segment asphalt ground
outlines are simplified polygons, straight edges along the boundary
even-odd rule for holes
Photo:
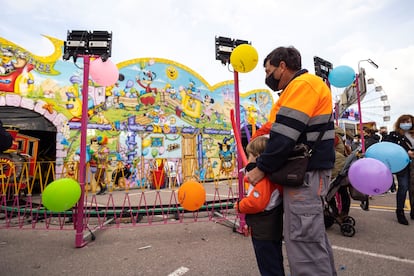
[[[0,275],[143,275],[170,276],[183,275],[259,275],[250,238],[233,231],[231,223],[210,222],[170,223],[164,225],[106,229],[95,232],[96,239],[79,248],[75,247],[75,230],[40,230],[0,229]],[[352,238],[342,235],[339,225],[335,224],[327,230],[333,248],[338,275],[397,275],[402,276],[414,275],[414,220],[410,220],[410,226],[405,226],[397,223],[395,212],[395,194],[387,194],[371,198],[369,211],[363,211],[359,206],[359,202],[353,201],[350,214],[356,221],[356,233]],[[289,275],[289,267],[285,258],[286,275]]]

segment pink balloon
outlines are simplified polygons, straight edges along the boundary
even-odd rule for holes
[[[364,194],[369,195],[377,195],[382,194],[389,190],[392,184],[392,174],[389,168],[382,162],[378,160],[371,158],[362,158],[352,163],[348,172],[348,177],[351,184],[355,189]]]
[[[107,61],[103,62],[101,58],[97,58],[90,63],[90,75],[93,81],[100,85],[105,86],[110,86],[115,84],[119,77],[119,72],[117,67],[112,61],[108,59]]]

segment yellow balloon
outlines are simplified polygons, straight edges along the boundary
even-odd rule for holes
[[[242,44],[238,46],[232,51],[230,58],[230,62],[236,72],[245,73],[252,71],[256,66],[258,62],[258,54],[255,48],[248,44]]]

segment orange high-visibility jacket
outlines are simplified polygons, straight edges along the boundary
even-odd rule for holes
[[[309,73],[305,70],[300,70],[290,82],[284,90],[277,102],[273,106],[269,116],[269,121],[256,131],[255,137],[259,135],[270,133],[270,137],[266,149],[257,160],[257,167],[266,173],[270,173],[280,168],[286,160],[293,147],[298,143],[306,143],[311,149],[321,131],[326,131],[313,153],[309,163],[308,170],[329,169],[333,168],[335,158],[334,149],[334,123],[331,115],[333,108],[331,92],[328,86],[318,77]]]

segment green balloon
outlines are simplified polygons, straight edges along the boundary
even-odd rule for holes
[[[56,212],[61,212],[66,211],[72,208],[78,201],[81,195],[81,189],[79,183],[75,180],[71,178],[63,178],[54,181],[47,185],[42,194],[42,202],[45,208],[51,211]]]

